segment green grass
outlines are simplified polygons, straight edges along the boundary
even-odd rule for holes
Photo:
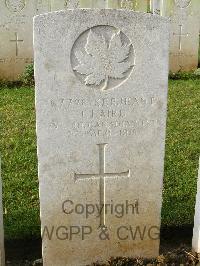
[[[6,238],[22,238],[29,237],[32,235],[39,235],[39,211],[38,188],[37,171],[36,148],[35,122],[34,99],[34,90],[27,88],[22,88],[18,89],[4,89],[0,90],[0,148],[2,160],[2,166],[4,206],[6,213],[4,217]]]
[[[4,206],[6,210],[4,217],[6,238],[27,238],[33,236],[39,236],[40,232],[37,168],[36,149],[35,121],[34,100],[34,90],[29,88],[22,87],[22,88],[11,89],[5,88],[0,89],[0,147],[2,159],[2,169],[4,196]],[[167,226],[174,225],[183,225],[192,224],[193,219],[196,189],[196,183],[198,164],[198,158],[200,154],[200,80],[196,79],[190,80],[171,80],[169,84],[169,96],[166,147],[164,190],[164,198],[162,216],[162,224]]]
[[[194,80],[182,80],[170,81],[169,87],[168,113],[166,147],[165,167],[164,190],[164,198],[162,216],[162,223],[166,225],[184,225],[193,223],[194,208],[196,191],[196,185],[198,166],[198,159],[200,155],[200,79]]]

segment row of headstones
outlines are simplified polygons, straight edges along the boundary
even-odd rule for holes
[[[175,72],[180,71],[187,71],[196,69],[198,65],[199,28],[200,2],[199,0],[70,0],[38,0],[34,1],[16,0],[0,0],[0,79],[7,79],[11,80],[18,79],[20,74],[24,71],[24,66],[32,62],[33,62],[32,35],[32,20],[33,16],[46,12],[68,8],[85,7],[92,8],[96,7],[101,8],[128,8],[133,10],[146,12],[151,10],[155,14],[160,14],[164,16],[170,16],[172,20],[171,27],[170,56],[170,71]]]

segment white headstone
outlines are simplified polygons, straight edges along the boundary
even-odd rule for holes
[[[195,252],[200,253],[200,159],[199,161],[199,168],[197,184],[196,204],[195,209],[194,226],[193,231],[193,235],[192,246]]]
[[[165,15],[171,17],[171,26],[170,49],[170,72],[187,71],[191,71],[196,69],[198,65],[198,58],[199,38],[200,22],[199,24],[200,18],[200,0],[164,0],[168,3],[163,4],[163,8],[169,8],[162,13]]]
[[[119,1],[112,0],[108,0],[108,7],[113,8],[118,8],[131,9],[135,11],[147,12],[148,6],[148,0],[117,0]]]
[[[35,1],[18,1],[7,0],[3,1],[0,1],[0,78],[12,80],[17,79],[20,73],[22,73],[26,64],[33,62],[32,39],[31,29],[32,27],[32,17],[37,14]]]
[[[140,11],[147,12],[148,4],[148,0],[94,0],[79,0],[80,4],[80,7],[85,8],[108,8],[131,9],[136,11]]]
[[[70,9],[71,8],[76,8],[80,7],[80,2],[79,4],[80,0],[69,0],[65,2],[65,7]]]
[[[2,196],[2,187],[1,170],[1,158],[0,160],[0,266],[4,266],[5,264],[4,247],[4,236],[3,217],[3,213]]]
[[[163,0],[151,0],[150,3],[151,12],[154,14],[159,15],[161,15],[162,6],[163,2]]]
[[[110,8],[119,8],[130,9],[134,10],[134,9],[136,5],[136,1],[134,0],[122,0],[116,1],[112,0],[108,0],[108,4]]]
[[[164,155],[167,100],[168,58],[168,41],[169,23],[166,18],[127,10],[99,9],[77,9],[36,16],[34,24],[35,74],[36,84],[37,136],[40,188],[41,220],[42,224],[44,265],[85,265],[97,261],[105,261],[113,256],[132,256],[153,257],[158,255]]]
[[[18,0],[2,0],[0,3],[0,79],[17,80],[24,70],[26,65],[33,62],[33,50],[32,45],[33,41],[32,34],[32,24],[33,16],[43,13],[49,12],[55,10],[59,10],[63,9],[67,6],[70,8],[77,6],[77,0],[36,0],[32,1]]]
[[[80,7],[83,8],[106,8],[107,6],[107,1],[109,0],[79,0],[80,4]]]

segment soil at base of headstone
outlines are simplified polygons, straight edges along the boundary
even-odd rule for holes
[[[168,228],[162,230],[161,239],[161,243],[160,256],[154,259],[150,260],[139,258],[111,258],[106,264],[94,263],[90,266],[101,266],[105,265],[114,266],[124,266],[147,265],[149,266],[154,265],[158,265],[162,266],[167,265],[172,265],[177,266],[182,265],[196,265],[200,266],[198,263],[198,255],[191,251],[192,227],[185,227],[183,228]],[[41,240],[31,240],[27,241],[23,240],[6,241],[6,266],[42,266],[41,255]]]
[[[149,260],[141,258],[111,258],[106,264],[102,264],[97,262],[87,266],[140,266],[144,265],[149,266],[158,266],[171,265],[175,266],[196,265],[200,265],[197,254],[193,253],[195,252],[190,252],[190,249],[184,246],[182,246],[182,247],[162,255],[154,259]],[[27,260],[23,261],[7,261],[6,266],[42,266],[42,259],[37,259],[39,260],[31,261]]]

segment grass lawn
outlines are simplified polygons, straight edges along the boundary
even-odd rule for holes
[[[0,90],[0,148],[2,160],[2,172],[3,182],[5,215],[4,216],[6,238],[20,238],[29,237],[32,235],[39,235],[39,208],[38,191],[37,168],[36,146],[35,123],[34,96],[34,90],[29,88],[22,88],[18,89],[4,89]]]
[[[26,238],[40,235],[39,207],[37,169],[36,145],[35,126],[34,95],[34,90],[30,88],[19,88],[8,89],[0,87],[0,148],[2,160],[2,169],[4,196],[4,203],[5,213],[4,217],[6,238]],[[168,121],[167,126],[166,154],[165,165],[164,192],[164,198],[162,216],[162,224],[167,226],[174,225],[185,225],[192,224],[193,219],[196,189],[196,183],[198,164],[198,158],[200,154],[200,80],[170,80],[169,85]]]

